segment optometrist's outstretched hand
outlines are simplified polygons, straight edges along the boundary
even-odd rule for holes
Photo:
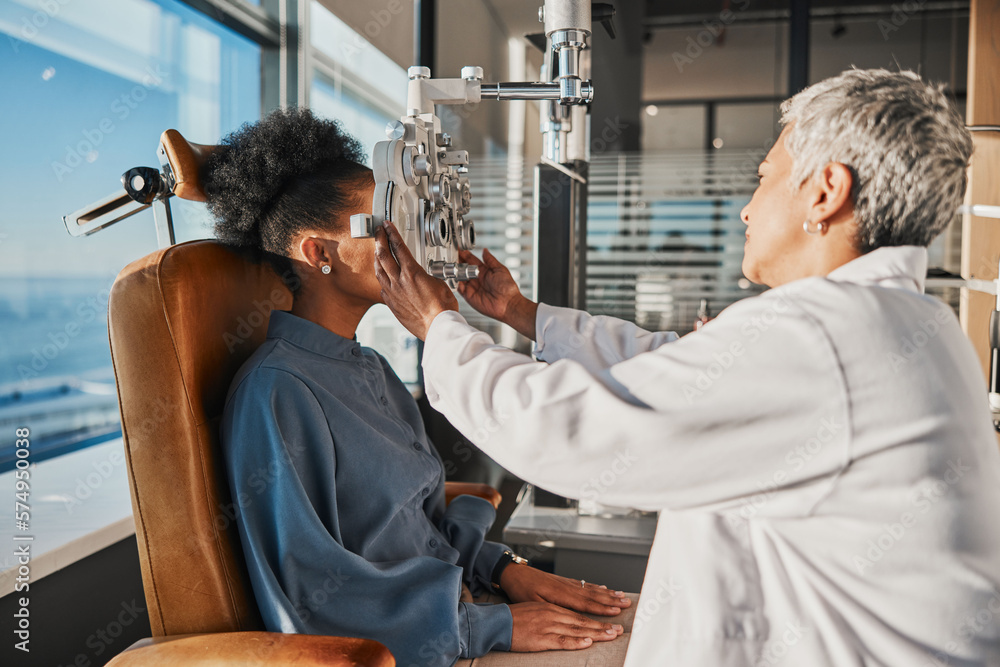
[[[381,298],[403,325],[414,335],[423,340],[432,321],[441,311],[458,309],[457,300],[444,282],[429,275],[418,265],[393,224],[388,222],[376,232],[375,271],[382,289]],[[470,251],[460,251],[460,260],[480,267],[478,278],[458,283],[458,291],[474,309],[486,316],[507,324],[534,341],[537,304],[522,295],[508,269],[484,248],[482,261]]]
[[[460,259],[464,262],[478,266],[480,270],[478,278],[458,283],[458,291],[469,304],[481,314],[507,324],[529,339],[534,340],[536,336],[535,325],[538,304],[523,296],[509,270],[485,248],[482,261],[469,251],[460,251]]]

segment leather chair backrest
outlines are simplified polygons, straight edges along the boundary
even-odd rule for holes
[[[271,309],[289,310],[292,295],[268,264],[255,264],[215,241],[195,241],[167,247],[129,264],[117,277],[109,299],[109,334],[120,407],[123,436],[144,588],[153,636],[263,629],[248,578],[219,444],[219,424],[229,385],[237,370],[265,338]]]

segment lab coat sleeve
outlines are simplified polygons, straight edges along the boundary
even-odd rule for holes
[[[591,315],[583,311],[539,303],[536,315],[536,342],[534,350],[536,358],[550,363],[562,359],[573,359],[593,374],[599,372],[615,364],[679,339],[675,332],[649,332],[632,323],[613,317]]]
[[[293,375],[280,370],[257,369],[240,385],[227,405],[223,421],[231,487],[239,511],[238,524],[256,599],[268,631],[351,636],[375,639],[387,645],[399,664],[451,665],[458,657],[476,657],[493,649],[508,650],[513,627],[508,606],[459,603],[462,568],[427,555],[394,562],[370,562],[345,548],[340,532],[336,494],[336,448],[326,417],[309,387]]]
[[[820,325],[784,295],[769,295],[737,302],[698,332],[616,364],[596,375],[575,359],[564,358],[547,365],[497,345],[453,311],[437,315],[425,340],[423,367],[428,400],[479,447],[514,474],[564,496],[645,509],[692,508],[736,511],[762,493],[770,497],[758,513],[795,516],[808,512],[821,500],[849,461],[850,434],[848,397],[833,345]],[[794,485],[810,488],[795,507],[784,507],[773,490]],[[624,387],[630,396],[622,397],[611,384]],[[627,350],[631,342],[618,341],[616,349]],[[626,326],[620,335],[633,337]]]

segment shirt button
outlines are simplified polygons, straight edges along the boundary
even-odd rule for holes
[[[381,402],[383,406],[387,406],[389,402],[387,398],[384,396],[383,395],[380,399]]]
[[[420,442],[413,442],[412,445],[413,449],[417,451],[422,451],[423,448]]]
[[[438,543],[436,539],[431,539],[429,542],[429,546],[432,548],[436,548]]]
[[[360,349],[355,347],[351,349],[352,354],[356,357],[360,357],[362,353]]]
[[[430,491],[430,489],[428,488],[424,488],[422,491],[422,495],[426,497],[427,496],[429,495]]]

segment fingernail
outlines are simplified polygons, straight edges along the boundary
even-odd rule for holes
[[[600,588],[605,589],[608,587],[605,585],[601,585]]]
[[[619,597],[624,597],[625,593],[622,591],[615,591],[615,593],[614,594]]]
[[[617,634],[617,633],[614,627],[606,630],[605,632],[610,635]]]
[[[615,625],[613,626],[617,633],[622,633],[623,631],[623,626],[621,625]]]
[[[587,637],[589,638],[584,638],[583,642],[585,645],[589,645],[592,641],[591,638]]]

